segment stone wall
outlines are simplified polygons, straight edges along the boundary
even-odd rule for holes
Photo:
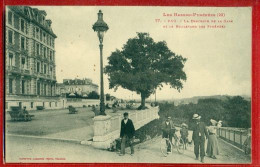
[[[121,121],[123,118],[123,112],[120,113],[120,114],[113,116],[108,115],[104,116],[97,116],[93,118],[94,122],[94,135],[93,139],[92,146],[98,148],[105,149],[109,148],[111,143],[116,139],[120,137],[120,131]],[[133,122],[136,130],[155,119],[158,119],[159,117],[158,113],[159,109],[158,107],[151,107],[151,108],[144,110],[134,110],[130,112],[129,113],[129,117]],[[84,140],[82,144],[86,144],[84,142]]]

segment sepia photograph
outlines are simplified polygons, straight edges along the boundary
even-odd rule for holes
[[[161,6],[27,6],[5,6],[4,48],[5,82],[4,162],[9,163],[129,163],[192,164],[251,164],[251,137],[252,47],[252,7],[183,7]]]

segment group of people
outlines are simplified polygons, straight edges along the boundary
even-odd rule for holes
[[[214,159],[216,159],[216,155],[220,154],[219,153],[218,142],[217,143],[216,132],[217,128],[221,127],[222,125],[222,121],[217,121],[212,119],[210,120],[211,124],[207,127],[205,123],[201,121],[201,116],[197,115],[199,114],[194,114],[192,118],[194,120],[194,124],[192,128],[192,140],[194,143],[194,149],[195,159],[199,161],[199,156],[201,162],[204,163],[205,151],[205,141],[208,139],[207,149],[206,152],[208,156]],[[128,142],[131,150],[131,155],[135,154],[134,153],[134,150],[133,143],[135,131],[134,125],[132,120],[128,118],[128,113],[124,113],[124,118],[121,122],[120,139],[121,137],[121,147],[120,156],[123,156],[125,153],[125,147]],[[170,142],[172,139],[175,135],[176,129],[174,124],[170,116],[168,116],[166,120],[162,123],[162,137],[165,138],[169,138]],[[184,123],[182,123],[180,131],[181,137],[184,142],[185,150],[186,148],[186,144],[191,141],[188,140],[188,136],[189,134],[188,129],[188,125]],[[170,154],[171,148],[170,144],[167,149],[167,150]]]
[[[211,124],[207,128],[205,124],[205,123],[200,121],[201,117],[197,114],[194,114],[192,119],[194,120],[194,124],[192,128],[193,133],[192,134],[192,140],[194,143],[194,147],[195,159],[199,161],[199,156],[202,163],[203,161],[204,163],[205,151],[205,142],[207,138],[208,140],[207,148],[206,152],[208,156],[214,159],[216,159],[216,155],[220,154],[219,153],[219,149],[217,140],[216,135],[216,129],[222,126],[222,121],[217,122],[217,121],[212,119],[210,120]],[[174,126],[173,122],[170,117],[166,117],[168,118],[163,122],[162,126],[163,134],[162,138],[167,138],[171,141],[174,136],[176,129]],[[181,137],[184,143],[184,149],[188,149],[186,147],[188,142],[192,142],[188,140],[189,131],[188,133],[188,125],[184,123],[182,123],[180,131]],[[169,154],[171,150],[171,145],[168,145],[168,146],[167,150]]]

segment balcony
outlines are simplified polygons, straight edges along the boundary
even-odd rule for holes
[[[20,53],[24,55],[28,55],[28,51],[23,49],[22,49]]]
[[[27,69],[21,69],[21,73],[26,75],[30,75],[30,71]]]
[[[20,69],[18,67],[14,66],[7,66],[7,70],[8,72],[17,73],[21,73]]]
[[[56,80],[56,76],[53,76],[49,74],[39,73],[36,75],[40,78],[48,80]]]

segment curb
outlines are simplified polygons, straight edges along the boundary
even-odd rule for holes
[[[15,137],[28,138],[39,139],[50,140],[64,142],[72,143],[77,144],[81,144],[81,141],[80,140],[70,139],[58,138],[44,137],[34,136],[22,135],[8,134],[5,136]]]

